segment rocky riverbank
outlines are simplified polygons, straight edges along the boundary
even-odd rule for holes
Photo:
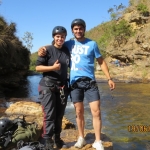
[[[25,120],[28,122],[36,122],[38,125],[38,131],[37,139],[34,140],[40,139],[41,134],[39,134],[39,132],[42,133],[42,125],[43,127],[42,121],[43,115],[41,105],[32,101],[31,100],[31,99],[9,98],[11,99],[7,99],[7,104],[8,103],[10,104],[9,107],[8,108],[2,104],[6,103],[6,101],[4,99],[0,99],[0,106],[1,104],[0,112],[0,116],[1,118],[5,116],[6,118],[6,116],[13,120],[16,116],[25,116]],[[62,132],[61,137],[66,143],[68,147],[67,150],[76,150],[79,148],[74,148],[74,145],[77,140],[78,136],[78,133],[76,129],[76,126],[72,123],[66,118],[64,116],[62,126],[63,131]],[[85,130],[85,138],[87,142],[87,145],[82,148],[81,150],[94,150],[94,148],[92,148],[92,143],[93,143],[95,138],[93,130]],[[112,143],[110,138],[106,135],[103,133],[101,133],[102,138],[104,147],[105,147],[105,150],[113,150],[113,143]],[[12,146],[13,147],[17,145],[11,145],[11,147],[9,147],[5,150],[11,150]],[[60,149],[63,150],[64,150],[64,148]]]
[[[119,67],[114,64],[109,63],[108,59],[107,61],[106,59],[109,69],[110,73],[112,77],[115,82],[134,83],[150,83],[150,69],[148,68],[143,68],[139,66],[133,65],[130,64],[125,66],[121,66]],[[101,70],[99,69],[100,70],[95,72],[95,76],[98,82],[107,82],[107,80],[105,76]]]

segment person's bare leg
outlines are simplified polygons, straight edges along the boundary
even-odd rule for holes
[[[80,136],[84,138],[84,124],[85,126],[84,117],[84,109],[83,102],[77,102],[79,103],[74,103],[74,105],[76,113],[76,120],[78,129],[79,135]]]
[[[93,118],[93,126],[95,133],[95,141],[100,141],[101,139],[101,129],[102,123],[101,119],[100,106],[100,101],[99,100],[97,101],[92,102],[88,105],[90,105],[91,111]]]

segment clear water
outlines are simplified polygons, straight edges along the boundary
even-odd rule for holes
[[[116,88],[112,93],[109,89],[107,83],[99,83],[98,84],[101,97],[101,104],[102,126],[102,132],[106,134],[112,141],[114,145],[114,150],[150,150],[150,117],[149,113],[150,107],[150,84],[122,83],[116,83]],[[15,97],[31,97],[34,101],[38,101],[38,93],[37,89],[38,85],[41,75],[35,75],[33,76],[28,76],[26,81],[24,82],[22,87],[14,92],[9,91],[8,96]],[[84,103],[85,109],[85,129],[92,129],[92,119],[90,109],[85,99]],[[65,116],[72,122],[76,125],[75,117],[75,113],[73,105],[68,97],[68,104],[66,108]],[[147,131],[143,132],[143,130],[138,129],[136,131],[128,132],[128,126],[138,127],[138,125],[144,125],[148,127]]]
[[[117,83],[116,88],[113,92],[110,91],[107,84],[105,83],[100,83],[98,84],[99,88],[101,97],[101,104],[102,126],[102,132],[106,134],[112,141],[114,145],[114,150],[150,150],[150,114],[149,116],[150,105],[149,100],[150,102],[150,84],[135,84]],[[92,129],[92,119],[89,106],[88,105],[85,99],[85,108],[86,128],[88,129]],[[70,101],[69,104],[68,108],[66,110],[66,117],[75,123],[75,113],[73,109],[73,106]],[[144,130],[139,128],[138,130],[139,125],[145,125],[146,129]],[[132,128],[136,126],[136,130],[130,131],[135,128]],[[130,128],[127,127],[130,126]]]

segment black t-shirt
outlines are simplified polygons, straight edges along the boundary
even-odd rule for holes
[[[46,46],[46,52],[47,52],[45,56],[43,57],[38,56],[37,63],[36,61],[36,66],[41,65],[48,66],[52,66],[56,61],[57,59],[61,65],[61,66],[60,70],[45,72],[43,73],[43,77],[45,77],[46,76],[53,80],[64,82],[68,81],[67,80],[67,75],[68,69],[70,62],[70,54],[68,48],[64,46],[60,49],[57,48],[52,45],[48,46]],[[45,85],[45,83],[43,79],[44,78],[42,78],[40,82],[40,85]]]

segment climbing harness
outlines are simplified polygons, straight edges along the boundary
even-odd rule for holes
[[[89,88],[97,86],[96,81],[91,79],[92,78],[87,77],[83,77],[78,79],[71,85],[71,89],[77,89],[75,88],[85,89],[89,89]],[[81,81],[82,81],[86,82],[83,84],[83,88],[80,84]],[[86,83],[87,81],[87,85]]]
[[[66,99],[65,94],[65,90],[68,89],[64,86],[66,85],[61,86],[62,82],[60,81],[55,81],[47,77],[44,77],[45,84],[48,88],[49,86],[49,89],[45,89],[39,92],[39,94],[45,94],[53,92],[58,91],[60,92],[60,96],[61,102],[64,106],[65,103],[65,97]]]

